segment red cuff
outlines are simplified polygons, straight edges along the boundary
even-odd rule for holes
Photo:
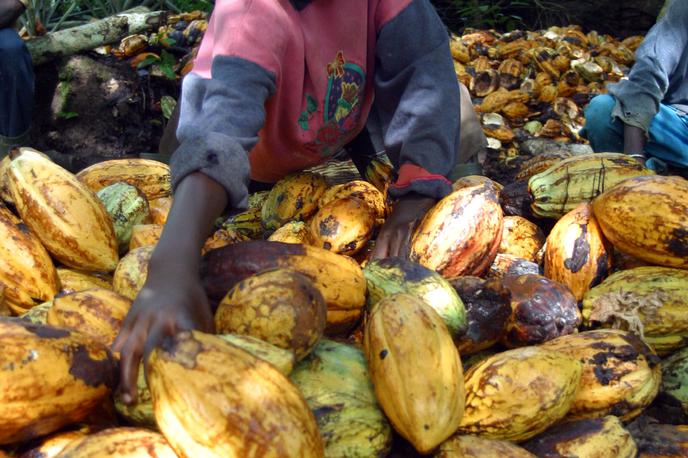
[[[437,181],[437,180],[451,184],[451,183],[445,176],[437,174],[432,174],[422,167],[409,163],[405,163],[400,167],[397,181],[390,187],[397,189],[402,189],[410,186],[412,182],[417,181]]]

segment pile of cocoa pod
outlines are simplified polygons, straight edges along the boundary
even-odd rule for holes
[[[247,211],[221,219],[203,249],[201,277],[214,313],[216,335],[183,331],[152,351],[145,371],[140,369],[136,404],[124,405],[117,390],[118,355],[110,349],[135,298],[146,280],[148,263],[172,204],[169,166],[146,159],[120,159],[95,164],[73,175],[31,148],[19,148],[0,163],[0,307],[0,445],[0,456],[29,457],[405,457],[430,454],[437,457],[688,457],[688,180],[658,175],[622,154],[607,153],[575,156],[557,160],[543,155],[523,165],[523,181],[505,188],[486,177],[465,177],[454,183],[454,191],[431,208],[413,233],[409,259],[369,260],[376,233],[392,208],[385,196],[392,169],[384,159],[374,161],[360,178],[336,184],[326,168],[289,176],[267,191],[250,195]]]
[[[643,40],[643,36],[632,36],[621,41],[609,35],[601,35],[594,31],[585,34],[579,26],[572,25],[565,27],[554,27],[539,31],[517,31],[501,34],[495,31],[469,30],[461,36],[455,36],[449,41],[458,79],[469,89],[477,111],[481,114],[484,132],[492,149],[500,150],[500,160],[507,162],[523,153],[522,142],[534,138],[543,138],[565,143],[585,143],[579,134],[584,124],[583,109],[593,96],[607,92],[607,84],[616,82],[627,74],[635,59],[635,51]]]

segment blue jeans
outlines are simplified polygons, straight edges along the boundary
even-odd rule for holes
[[[0,137],[18,137],[27,132],[30,126],[34,103],[34,72],[30,55],[23,41],[13,28],[0,29]]]
[[[681,168],[688,168],[688,116],[681,115],[677,110],[668,105],[660,104],[660,109],[650,125],[648,141],[645,146],[645,150],[648,155],[659,159],[671,166]],[[585,110],[586,125],[581,134],[587,138],[595,152],[623,152],[624,142],[624,124],[618,119],[613,119],[611,114],[616,102],[614,97],[607,94],[594,97]]]

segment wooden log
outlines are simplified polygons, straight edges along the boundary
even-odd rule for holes
[[[103,45],[115,43],[129,35],[156,29],[164,24],[168,13],[161,11],[151,11],[144,7],[138,7],[122,13],[79,26],[51,33],[28,40],[26,44],[32,57],[34,64],[41,64],[53,59],[62,57],[93,49]]]

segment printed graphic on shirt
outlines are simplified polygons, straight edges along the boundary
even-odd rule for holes
[[[317,110],[318,105],[317,102],[313,96],[307,93],[306,98],[306,109],[299,115],[298,122],[301,128],[306,131],[310,129],[309,124],[314,115]]]
[[[361,103],[364,95],[365,75],[361,67],[351,62],[347,62],[342,51],[339,51],[333,61],[327,64],[328,84],[323,110],[323,125],[317,130],[316,139],[305,147],[310,150],[315,150],[323,157],[331,156],[337,153],[340,148],[354,137],[356,133],[356,127],[360,125],[361,111]],[[302,112],[298,122],[302,129],[308,130],[313,113],[317,108],[317,103],[310,104],[309,100],[306,110]],[[314,111],[310,111],[311,107],[315,107]]]

